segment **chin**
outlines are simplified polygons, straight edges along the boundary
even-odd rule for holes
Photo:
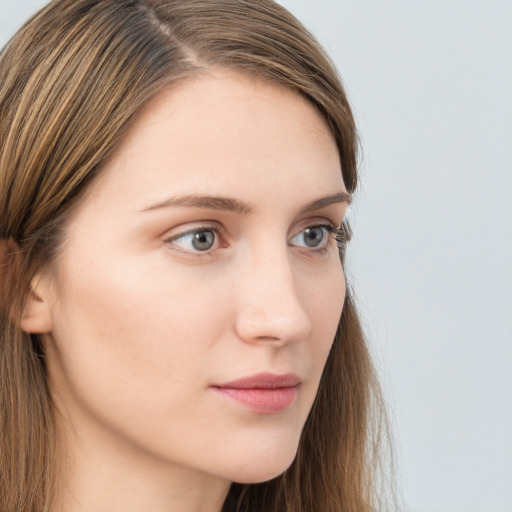
[[[231,481],[242,484],[253,484],[260,483],[274,479],[284,473],[292,464],[296,456],[296,447],[293,451],[289,450],[285,453],[263,453],[258,456],[249,457],[245,458],[241,465],[237,467],[230,477]]]

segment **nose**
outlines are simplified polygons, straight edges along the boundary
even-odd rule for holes
[[[263,343],[281,346],[306,339],[311,331],[311,320],[301,302],[301,295],[297,289],[297,284],[294,279],[293,271],[287,256],[284,254],[277,257],[269,255],[251,258],[251,264],[243,266],[242,273],[236,284],[237,314],[235,324],[235,328],[238,335],[244,342],[254,344]]]

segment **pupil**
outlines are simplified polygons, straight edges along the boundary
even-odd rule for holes
[[[214,241],[214,233],[211,231],[203,231],[195,233],[193,240],[193,245],[196,250],[202,250],[202,251],[210,249],[213,245]]]
[[[310,228],[305,230],[304,238],[307,246],[312,247],[317,247],[322,241],[324,234],[322,228],[318,227]]]

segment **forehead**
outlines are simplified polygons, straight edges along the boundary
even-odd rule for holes
[[[253,76],[222,70],[215,70],[186,81],[174,88],[163,93],[148,106],[104,167],[102,174],[93,188],[106,187],[112,195],[127,194],[142,207],[148,201],[158,200],[158,195],[199,193],[224,195],[228,192],[251,201],[277,191],[301,190],[308,196],[322,195],[328,189],[344,190],[337,146],[325,119],[309,101],[284,86],[266,82]]]

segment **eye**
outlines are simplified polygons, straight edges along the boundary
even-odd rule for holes
[[[329,234],[335,229],[333,226],[325,225],[318,225],[309,227],[308,227],[292,238],[291,244],[300,247],[304,247],[314,249],[322,249],[329,243]]]
[[[217,230],[210,228],[198,228],[179,235],[173,238],[167,240],[167,242],[175,246],[177,246],[185,252],[206,252],[211,251],[217,248],[219,244]]]

